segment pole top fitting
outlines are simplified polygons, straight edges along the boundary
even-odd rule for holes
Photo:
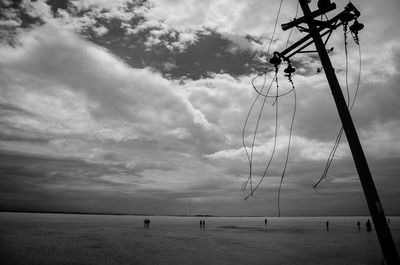
[[[281,58],[278,57],[277,53],[274,53],[273,57],[268,61],[276,67],[280,65],[279,64],[282,62]]]

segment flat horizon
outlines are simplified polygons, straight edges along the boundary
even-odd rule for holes
[[[132,216],[158,216],[163,217],[161,216],[182,217],[265,217],[278,217],[276,218],[283,217],[370,217],[370,215],[286,215],[282,216],[264,215],[219,215],[197,214],[193,215],[185,214],[172,214],[168,215],[162,214],[153,214],[131,213],[111,213],[89,212],[79,212],[57,211],[24,211],[0,210],[1,213],[33,213],[56,214],[70,214],[93,215],[116,215],[127,216],[125,215]],[[387,217],[400,217],[400,215],[384,215]]]

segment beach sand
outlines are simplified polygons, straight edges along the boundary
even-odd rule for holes
[[[63,214],[14,213],[0,213],[0,265],[19,264],[39,265],[56,264],[226,264],[347,264],[379,265],[383,260],[378,240],[374,230],[371,234],[365,231],[365,223],[368,217],[280,217],[268,218],[268,224],[264,225],[264,217],[178,217],[144,216],[88,215]],[[400,245],[400,217],[391,217],[390,227],[398,250]],[[147,217],[151,220],[149,228],[144,228],[143,220]],[[363,230],[358,231],[356,223],[359,219]],[[199,220],[205,220],[205,228],[200,228]],[[328,219],[331,227],[327,233],[325,224]]]

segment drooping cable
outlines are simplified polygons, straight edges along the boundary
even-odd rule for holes
[[[264,98],[258,119],[256,128],[254,132],[250,156],[245,143],[245,132],[249,117],[252,111],[254,106],[265,87],[268,67],[266,66],[263,73],[258,75],[252,79],[251,83],[253,88],[258,94],[252,104],[248,113],[243,127],[242,136],[242,141],[246,154],[249,164],[249,176],[247,181],[242,185],[242,190],[244,190],[250,181],[251,191],[253,190],[252,185],[252,169],[253,159],[254,147],[255,139],[257,134],[259,121],[260,120],[262,111],[266,102],[266,98]],[[283,0],[280,0],[279,6],[275,20],[274,27],[271,39],[268,46],[267,53],[267,59],[269,56],[270,50],[273,40],[274,42],[275,35]],[[254,83],[256,79],[261,76],[263,76],[263,81],[262,86],[259,93]],[[266,94],[267,96],[269,92],[275,78],[276,78],[276,74],[270,85]]]
[[[266,65],[264,69],[263,73],[257,75],[252,79],[251,83],[254,90],[259,94],[261,94],[261,96],[266,96],[269,94],[268,93],[264,95],[261,93],[265,86],[266,82],[266,77],[268,69],[268,65]],[[279,6],[277,12],[276,18],[275,19],[273,31],[272,36],[269,43],[267,50],[266,56],[267,60],[270,54],[270,49],[275,37],[276,30],[279,18],[280,15],[283,2],[283,0],[280,0]],[[257,90],[255,85],[254,84],[255,80],[261,76],[265,77],[264,78],[261,90],[259,91]]]
[[[289,158],[291,143],[292,134],[295,117],[297,105],[297,101],[295,87],[293,81],[290,74],[287,75],[289,81],[292,85],[292,89],[288,92],[286,93],[291,93],[293,90],[294,100],[294,105],[292,117],[291,124],[289,132],[289,138],[285,161],[284,166],[282,173],[278,190],[278,197],[277,201],[278,211],[278,215],[280,218],[280,197],[281,189],[284,177],[285,177],[286,170]],[[285,49],[288,47],[292,32],[293,28],[293,26],[290,30],[286,44]],[[297,2],[295,15],[294,19],[296,19],[298,14],[299,6],[299,2]]]
[[[275,99],[272,105],[276,105],[275,116],[275,128],[274,143],[272,152],[263,174],[256,186],[253,189],[251,178],[249,177],[242,187],[242,190],[245,189],[249,182],[250,182],[251,191],[249,195],[245,197],[245,199],[249,198],[258,188],[265,177],[271,164],[273,158],[275,153],[276,147],[277,138],[278,130],[278,98],[286,95],[293,92],[294,96],[295,103],[290,127],[289,136],[289,140],[286,155],[284,167],[281,177],[278,192],[278,214],[280,217],[280,194],[283,181],[285,175],[290,153],[291,141],[294,122],[296,109],[296,95],[295,88],[293,82],[291,78],[291,72],[287,76],[289,81],[292,85],[292,89],[289,91],[279,95],[279,89],[277,73],[278,71],[278,65],[275,65],[275,75],[273,80],[275,80],[277,84],[276,96],[269,96],[268,94],[270,90],[271,84],[266,94],[262,94],[262,90],[264,89],[265,79],[266,74],[264,77],[264,82],[261,90],[259,92],[253,82],[252,83],[253,87],[258,94],[256,100],[252,103],[251,110],[259,96],[263,96],[264,98],[263,104],[258,118],[256,128],[258,128],[258,124],[262,113],[262,109],[264,108],[265,100],[267,97]],[[249,158],[248,152],[246,150],[246,154],[249,160],[250,168],[250,173],[252,170],[252,152]],[[290,31],[286,44],[286,49],[289,43],[293,28]],[[299,7],[299,3],[297,3],[295,19],[297,18],[298,11]],[[243,145],[244,143],[244,129],[242,135]],[[254,148],[254,142],[255,132],[253,139],[252,148]],[[246,124],[249,117],[250,113],[246,117]],[[259,75],[252,80],[254,81]],[[289,66],[291,67],[289,60]]]
[[[250,183],[250,187],[251,195],[253,190],[252,183],[252,174],[253,158],[255,142],[256,137],[258,130],[259,125],[265,104],[266,104],[267,97],[264,97],[259,113],[253,135],[250,156],[248,153],[244,140],[245,129],[250,115],[253,107],[260,95],[261,94],[258,94],[255,99],[246,118],[242,133],[242,138],[243,144],[245,148],[246,153],[249,160],[249,167],[250,169],[249,176],[242,186],[241,190],[244,191],[249,183]],[[268,88],[268,92],[267,93],[269,92],[276,77],[276,74],[275,76],[270,84]]]
[[[343,125],[340,129],[335,141],[334,145],[331,150],[324,168],[323,172],[320,177],[318,181],[314,184],[313,183],[313,188],[316,189],[323,179],[326,179],[327,174],[330,167],[334,158],[336,151],[340,143],[341,138],[343,134]],[[343,24],[344,39],[345,61],[345,80],[346,90],[347,100],[346,104],[349,109],[350,99],[350,94],[348,82],[348,64],[347,35],[348,24],[347,22]]]
[[[289,138],[284,167],[281,177],[279,186],[278,191],[278,215],[280,218],[280,197],[281,189],[283,181],[285,175],[288,162],[289,158],[291,143],[293,127],[296,113],[297,104],[297,100],[295,87],[293,82],[290,76],[288,76],[289,80],[289,81],[292,85],[292,89],[294,97],[294,104],[293,111],[290,128],[289,133]]]
[[[341,127],[337,136],[333,147],[328,157],[324,170],[319,179],[314,185],[313,183],[313,187],[315,190],[320,183],[320,182],[326,178],[329,168],[332,162],[337,149],[339,145],[339,143],[343,133],[343,127]]]
[[[254,193],[259,187],[266,175],[268,171],[274,156],[276,148],[278,133],[278,98],[277,96],[274,103],[275,107],[275,123],[274,138],[274,142],[272,151],[270,157],[263,173],[263,174],[255,187],[251,190],[250,194],[245,197],[245,201],[246,200],[251,196],[254,194]],[[278,96],[278,90],[279,86],[277,82],[277,87],[276,92]],[[276,81],[278,80],[276,79],[275,79]]]
[[[344,42],[345,60],[345,80],[347,96],[347,105],[349,108],[350,102],[350,95],[348,81],[348,48],[347,37],[347,33],[348,23],[347,22],[343,24],[344,38]]]
[[[345,39],[345,47],[346,67],[346,87],[348,95],[348,100],[347,104],[349,109],[349,111],[351,111],[353,107],[358,94],[361,79],[362,59],[361,52],[361,48],[359,42],[358,35],[354,34],[351,32],[353,38],[358,47],[359,67],[356,87],[353,98],[350,103],[349,89],[348,86],[348,62],[347,43]],[[314,189],[316,189],[319,184],[320,184],[322,180],[326,178],[328,171],[333,161],[334,157],[335,154],[340,142],[341,138],[343,134],[343,125],[340,129],[338,134],[334,145],[331,151],[326,164],[323,172],[318,181],[314,184],[313,185]],[[345,32],[345,37],[346,39],[346,30]]]
[[[326,178],[328,171],[333,160],[337,149],[340,143],[342,135],[343,135],[343,127],[341,127],[335,141],[334,146],[333,146],[329,155],[323,172],[320,177],[318,181],[313,185],[314,189],[318,186],[321,181]],[[348,81],[348,49],[347,36],[348,24],[347,22],[343,24],[344,40],[345,62],[345,82],[346,90],[347,100],[346,104],[349,109],[350,99],[350,91]]]
[[[289,43],[292,33],[294,27],[292,27],[289,32],[288,38],[285,46],[285,50],[288,47]],[[294,20],[295,19],[296,19],[298,15],[299,7],[299,2],[297,1],[296,9],[295,14]]]

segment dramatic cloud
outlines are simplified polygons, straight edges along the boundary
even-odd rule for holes
[[[296,90],[296,100],[290,83],[282,72],[286,65],[282,63],[278,77],[278,92],[272,67],[267,64],[267,54],[280,1],[97,1],[2,1],[0,15],[0,184],[1,210],[72,211],[171,214],[259,215],[276,214],[276,197],[291,137],[290,152],[281,194],[281,210],[284,215],[353,214],[367,214],[367,206],[344,134],[327,177],[316,192],[312,187],[321,175],[341,125],[323,70],[316,54],[298,54],[291,59],[296,70],[293,80]],[[361,11],[360,21],[366,26],[360,33],[360,53],[349,33],[347,37],[347,69],[342,29],[338,29],[329,41],[328,48],[335,47],[330,55],[345,97],[353,98],[356,93],[360,55],[362,68],[361,80],[352,115],[386,211],[390,214],[400,214],[398,191],[400,186],[398,178],[400,155],[400,115],[398,85],[400,78],[400,44],[398,23],[399,1],[354,3]],[[294,19],[297,3],[284,1],[270,52],[282,50],[305,34],[296,30],[283,32],[279,25]],[[253,184],[260,182],[272,153],[274,157],[258,191],[245,202],[240,188],[249,175],[248,155],[252,156]],[[270,98],[258,97],[255,88],[265,93],[269,89]],[[346,5],[347,1],[337,1],[338,8],[329,17]],[[295,113],[293,131],[289,130]],[[255,77],[267,69],[267,75]],[[276,93],[286,95],[276,99]]]

